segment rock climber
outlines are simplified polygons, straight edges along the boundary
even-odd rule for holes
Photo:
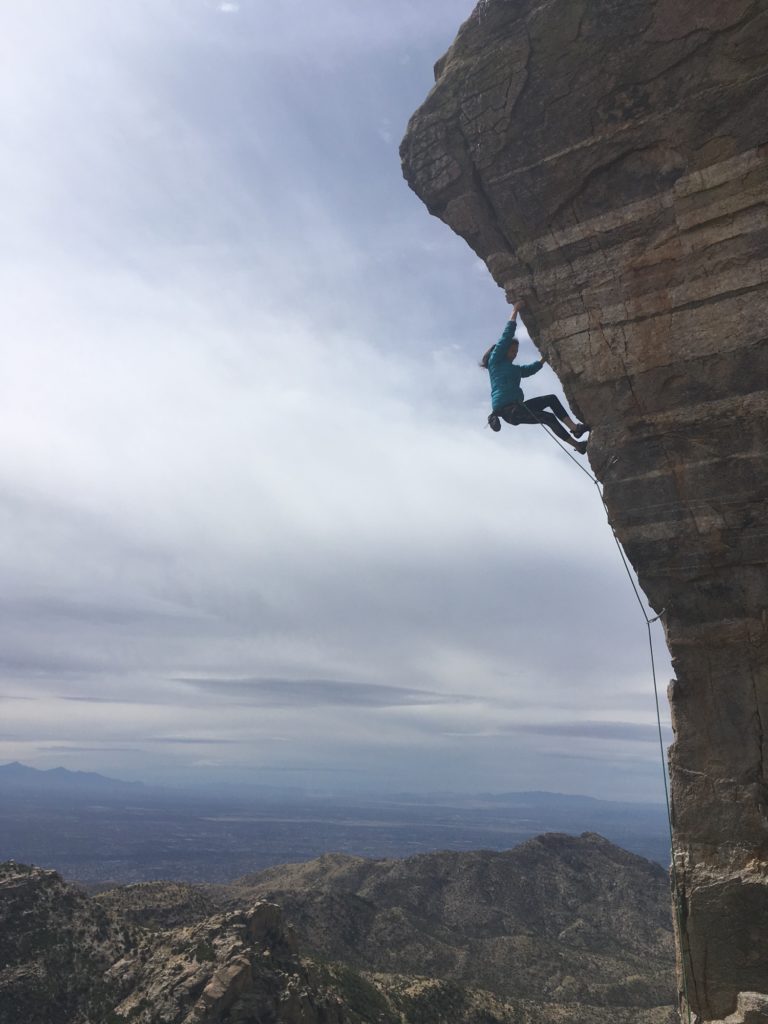
[[[559,438],[581,454],[586,454],[587,442],[578,440],[591,428],[585,424],[574,421],[568,414],[559,399],[554,395],[547,395],[525,400],[520,384],[521,379],[537,373],[544,365],[545,359],[541,358],[533,363],[520,365],[515,363],[520,344],[515,337],[518,313],[524,302],[519,301],[514,306],[509,320],[498,342],[485,352],[479,364],[490,372],[492,411],[487,421],[493,431],[501,430],[500,418],[511,425],[528,424],[544,424]],[[564,429],[561,422],[567,426],[571,434]]]

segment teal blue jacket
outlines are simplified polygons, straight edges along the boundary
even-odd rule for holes
[[[492,409],[496,412],[513,403],[520,403],[525,400],[520,384],[521,379],[537,373],[543,366],[542,359],[530,364],[520,365],[508,360],[509,349],[514,339],[517,320],[509,320],[499,340],[491,351],[488,361],[488,368],[490,376]]]

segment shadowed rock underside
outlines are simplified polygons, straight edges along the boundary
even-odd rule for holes
[[[428,208],[467,240],[511,299],[527,297],[526,322],[560,377],[571,405],[594,427],[588,455],[602,484],[612,524],[628,553],[651,605],[663,618],[676,675],[669,689],[676,740],[670,751],[675,859],[683,930],[678,937],[678,975],[685,969],[691,1011],[701,1020],[768,1021],[768,802],[765,729],[768,722],[767,452],[768,308],[768,3],[755,0],[482,0],[436,67],[436,85],[409,125],[401,150],[406,178]]]

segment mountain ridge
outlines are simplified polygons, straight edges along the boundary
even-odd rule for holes
[[[17,760],[0,765],[0,786],[12,785],[22,788],[31,787],[43,789],[51,786],[74,789],[95,788],[113,788],[139,790],[146,788],[142,782],[130,782],[113,778],[89,771],[71,770],[60,766],[49,769],[39,769],[23,764]]]
[[[422,854],[400,860],[370,859],[330,853],[312,862],[275,867],[230,886],[200,886],[170,882],[142,883],[108,890],[90,898],[51,871],[6,862],[0,868],[0,1024],[230,1024],[428,1024],[667,1024],[671,1007],[673,959],[669,926],[664,927],[668,886],[662,869],[590,832],[578,837],[549,833],[507,852],[484,851]],[[266,887],[280,895],[282,908],[261,891]]]
[[[490,851],[426,853],[397,860],[361,858],[330,854],[307,863],[270,868],[232,883],[228,890],[236,900],[259,898],[277,902],[311,951],[368,970],[430,974],[461,983],[471,982],[502,996],[564,995],[601,1006],[628,998],[630,1005],[650,1007],[673,999],[672,960],[667,877],[663,869],[591,832],[578,837],[555,833],[531,839],[508,851]],[[561,965],[571,958],[596,980],[572,981],[562,990]],[[634,976],[644,979],[641,999],[622,990],[621,978],[629,963]],[[611,945],[624,950],[620,969],[611,963]],[[660,985],[652,975],[656,971],[663,975],[665,962],[668,980]],[[338,926],[329,932],[327,922],[335,920]],[[557,908],[549,906],[556,892]],[[504,979],[514,978],[511,989]]]

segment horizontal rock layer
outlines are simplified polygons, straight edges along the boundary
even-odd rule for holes
[[[768,801],[765,730],[768,723],[768,391],[768,156],[768,3],[755,0],[482,0],[436,67],[436,85],[409,125],[401,150],[406,178],[428,207],[468,241],[510,298],[527,297],[526,323],[558,373],[571,405],[593,426],[589,459],[602,484],[613,527],[628,553],[651,605],[662,614],[676,675],[670,689],[676,740],[670,752],[676,862],[683,926],[679,940],[691,1009],[701,1020],[768,1020],[761,994],[768,993]]]

